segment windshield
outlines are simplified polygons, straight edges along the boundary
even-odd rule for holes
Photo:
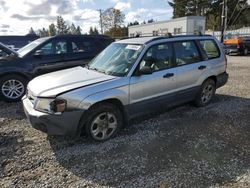
[[[142,50],[142,45],[128,44],[118,43],[114,43],[109,46],[102,52],[89,64],[88,68],[100,72],[110,75],[119,76],[126,76],[133,66],[140,54]]]
[[[41,38],[34,41],[28,44],[22,48],[17,51],[21,57],[25,56],[27,54],[42,43],[48,39],[47,37],[45,38]]]

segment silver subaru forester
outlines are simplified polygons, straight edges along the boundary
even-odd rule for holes
[[[220,44],[214,37],[205,35],[201,36],[191,35],[193,36],[144,37],[132,38],[123,40],[113,43],[98,55],[89,65],[82,67],[81,66],[48,74],[35,78],[28,84],[27,93],[23,100],[25,112],[33,127],[50,135],[79,135],[84,131],[93,139],[97,141],[104,141],[114,136],[133,117],[171,106],[192,101],[198,106],[205,106],[210,102],[217,88],[223,86],[228,81],[228,74],[226,73],[227,61]]]

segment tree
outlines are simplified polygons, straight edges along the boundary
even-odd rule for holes
[[[112,8],[110,8],[106,10],[102,13],[101,17],[102,15],[102,22],[104,30],[107,31],[111,29],[112,28],[117,28],[122,26],[124,22],[125,18],[125,15],[118,9]]]
[[[134,22],[131,22],[127,25],[130,26],[139,25],[139,23],[136,19]]]
[[[76,33],[77,35],[81,35],[81,32],[82,30],[80,26],[77,26]]]
[[[114,27],[112,28],[104,33],[104,34],[109,36],[113,38],[118,38],[127,37],[128,35],[128,28],[126,27]]]
[[[56,25],[57,29],[57,34],[68,34],[69,32],[69,27],[68,26],[62,17],[63,16],[58,16],[57,19],[57,27]]]
[[[99,35],[99,32],[95,26],[94,31],[94,35]]]
[[[206,29],[215,29],[219,30],[220,28],[221,16],[222,4],[221,6],[222,0],[173,0],[173,2],[168,1],[169,5],[173,8],[173,18],[176,18],[186,16],[205,16],[206,18]],[[245,6],[247,5],[247,0],[239,0],[235,1],[228,1],[228,22],[229,28],[237,28],[244,26],[250,25],[250,11],[249,6]],[[237,17],[238,14],[238,19]]]
[[[49,31],[47,29],[43,28],[38,30],[38,35],[41,37],[45,37],[49,36]]]
[[[33,28],[31,27],[28,34],[36,34]]]
[[[94,33],[94,31],[92,27],[90,27],[89,34],[89,35],[93,35]]]
[[[48,33],[49,31],[49,36],[55,36],[57,32],[56,27],[54,23],[53,23],[49,25],[49,30]]]
[[[73,23],[72,23],[70,27],[70,33],[74,35],[77,34],[77,29]]]

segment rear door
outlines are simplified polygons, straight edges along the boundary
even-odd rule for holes
[[[210,65],[209,67],[209,62],[205,60],[201,53],[197,44],[196,41],[192,40],[189,40],[185,41],[178,41],[173,43],[175,55],[175,61],[177,69],[177,78],[176,82],[178,90],[177,94],[178,100],[188,101],[193,99],[195,96],[200,87],[199,82],[202,75],[206,73],[206,71],[209,71]]]
[[[69,42],[69,52],[66,57],[66,61],[67,67],[71,67],[75,66],[84,65],[90,62],[97,54],[97,47],[95,44],[95,39],[93,38],[94,39],[87,37],[80,37],[78,38],[72,38],[68,40]]]
[[[173,51],[171,43],[165,43],[159,44],[153,46],[146,52],[139,65],[138,69],[143,68],[141,67],[147,66],[151,68],[153,72],[152,74],[144,75],[132,76],[130,80],[130,109],[129,111],[131,116],[136,114],[145,113],[145,111],[150,111],[157,107],[163,105],[163,106],[167,105],[175,100],[175,96],[174,92],[176,89],[176,68],[173,68]]]

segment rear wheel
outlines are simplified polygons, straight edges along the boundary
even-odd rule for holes
[[[210,79],[209,79],[205,81],[202,85],[199,92],[196,97],[195,101],[195,105],[199,107],[205,106],[210,103],[215,93],[216,89],[216,88],[214,80]]]
[[[84,126],[85,130],[89,137],[96,141],[104,141],[109,139],[115,136],[122,126],[123,120],[122,114],[118,107],[110,103],[101,103],[91,108],[87,114],[87,120]]]
[[[1,78],[0,79],[0,96],[4,101],[11,102],[15,102],[21,100],[21,99],[24,95],[26,90],[27,80],[24,78],[18,75],[8,75]]]
[[[243,53],[246,57],[248,54],[248,49],[246,47],[243,52]]]

